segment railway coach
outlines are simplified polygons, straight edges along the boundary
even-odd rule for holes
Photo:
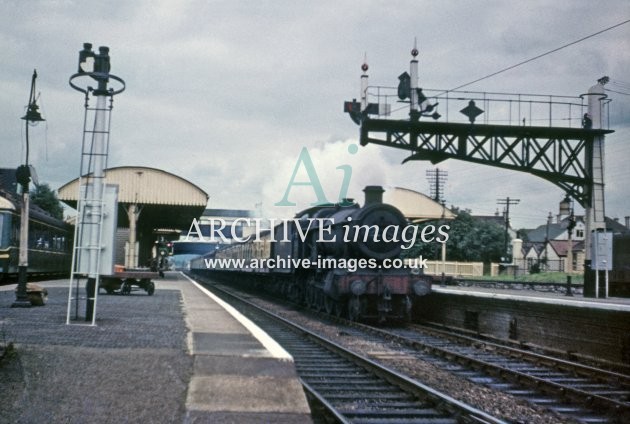
[[[33,205],[29,212],[28,267],[28,276],[53,276],[66,275],[70,271],[73,227],[61,220],[54,218],[37,206]],[[16,278],[18,274],[19,256],[20,220],[21,206],[4,197],[0,197],[0,281]]]

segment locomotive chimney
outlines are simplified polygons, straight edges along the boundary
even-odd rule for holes
[[[376,203],[383,203],[383,197],[384,189],[380,186],[366,186],[364,190],[365,195],[365,199],[364,206]]]

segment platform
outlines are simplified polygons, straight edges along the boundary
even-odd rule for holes
[[[456,295],[461,295],[501,299],[569,306],[575,307],[630,312],[630,298],[620,298],[616,297],[600,298],[590,298],[579,295],[568,296],[563,293],[548,291],[539,291],[526,289],[520,290],[514,289],[455,286],[445,286],[433,285],[432,290],[437,293],[445,293]]]
[[[568,296],[560,292],[478,287],[474,286],[446,286],[434,285],[430,295],[420,299],[416,307],[419,319],[515,342],[521,345],[539,346],[575,355],[630,365],[630,298],[586,298],[581,295]]]
[[[155,280],[156,290],[152,297],[138,291],[126,296],[99,294],[96,315],[96,326],[65,325],[68,282],[64,280],[39,282],[49,293],[47,306],[27,308],[11,308],[15,285],[0,286],[0,347],[14,342],[16,350],[0,362],[0,393],[4,394],[0,407],[0,417],[8,422],[60,422],[247,423],[273,422],[284,423],[311,423],[309,408],[290,356],[261,330],[217,299],[179,273],[167,273],[166,277]]]

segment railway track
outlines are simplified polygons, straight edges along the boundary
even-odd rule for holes
[[[432,364],[436,367],[467,380],[476,385],[484,386],[524,400],[545,410],[552,411],[558,416],[563,416],[570,420],[587,423],[621,423],[630,422],[630,376],[621,372],[609,371],[571,361],[499,344],[460,334],[416,325],[403,328],[376,328],[321,314],[320,318],[333,322],[346,339],[353,338],[367,340],[371,343],[384,345],[388,344],[402,356],[410,357]],[[396,358],[387,353],[383,355],[371,352],[369,356],[391,367],[396,367]]]
[[[338,344],[284,318],[265,310],[251,302],[213,286],[213,291],[221,291],[220,295],[229,297],[230,304],[239,303],[238,308],[284,347],[294,358],[297,371],[307,392],[325,412],[326,422],[331,419],[343,423],[468,423],[503,423],[503,421],[443,394],[363,356],[356,354]]]
[[[390,338],[426,354],[422,359],[432,361],[431,357],[438,358],[442,365],[454,374],[463,376],[472,381],[515,396],[522,397],[533,403],[584,422],[630,422],[630,376],[548,356],[452,333],[413,325],[405,329],[394,329],[389,331],[367,327],[363,329]]]
[[[556,413],[586,423],[630,423],[630,376],[623,374],[490,342],[459,334],[412,324],[404,328],[383,329],[342,320],[336,320],[345,327],[344,331],[356,337],[373,337],[373,341],[388,340],[410,349],[407,353],[472,382],[517,397]]]

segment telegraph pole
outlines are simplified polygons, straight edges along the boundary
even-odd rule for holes
[[[505,228],[504,245],[504,249],[506,256],[506,261],[509,256],[508,251],[508,231],[510,223],[509,216],[510,206],[518,204],[520,201],[520,199],[511,199],[509,196],[504,199],[497,199],[497,205],[505,205]]]
[[[444,186],[449,172],[437,169],[426,171],[427,178],[430,184],[430,192],[431,196],[435,201],[439,203],[443,202],[443,196]]]

